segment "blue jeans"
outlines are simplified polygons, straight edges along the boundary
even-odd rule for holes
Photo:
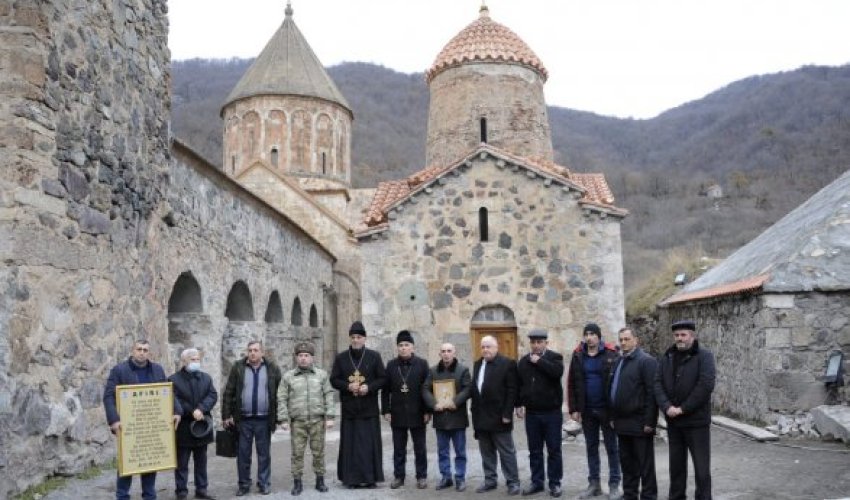
[[[609,472],[609,485],[619,485],[621,481],[621,476],[617,438],[616,434],[605,415],[605,411],[601,409],[586,409],[581,415],[583,432],[585,437],[589,473],[588,482],[599,482],[601,466],[599,455],[599,434],[602,430],[603,439],[608,458]]]
[[[529,453],[529,458],[531,473],[531,482],[535,485],[544,486],[544,469],[543,448],[545,443],[547,452],[546,469],[548,473],[548,480],[550,488],[561,484],[563,473],[563,468],[561,444],[561,436],[563,421],[563,415],[560,409],[546,412],[527,412],[525,420],[525,424]]]
[[[155,485],[156,477],[156,472],[141,474],[140,476],[142,488],[142,498],[146,500],[152,500],[157,498]],[[129,493],[131,486],[133,476],[127,476],[125,477],[117,476],[116,487],[116,500],[128,500],[131,498]]]
[[[249,489],[251,482],[252,447],[255,440],[256,444],[258,464],[258,474],[257,485],[262,489],[270,488],[271,460],[270,454],[271,432],[267,416],[259,418],[243,418],[238,424],[239,436],[237,461],[238,479],[238,485],[240,489]]]
[[[458,480],[464,480],[466,472],[466,428],[447,430],[436,429],[437,440],[439,468],[442,478],[452,478],[452,471],[450,453],[450,444],[453,444],[455,454],[455,458],[454,462],[455,470],[454,478]]]

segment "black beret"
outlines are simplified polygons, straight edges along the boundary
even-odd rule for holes
[[[295,348],[295,354],[297,355],[301,353],[307,353],[311,355],[315,355],[315,348],[313,344],[309,342],[299,342]]]
[[[397,333],[396,343],[398,344],[402,342],[408,342],[414,345],[414,341],[411,333],[407,330],[402,330]]]
[[[548,333],[546,330],[542,329],[533,329],[528,332],[528,335],[529,339],[548,339]]]
[[[694,320],[680,320],[675,322],[671,326],[671,330],[674,331],[681,330],[685,330],[696,331],[696,326]]]
[[[366,332],[365,328],[361,322],[358,320],[353,322],[349,330],[349,335],[357,334],[361,335],[366,336]]]
[[[594,333],[598,336],[601,337],[601,328],[595,323],[587,323],[584,328],[583,333],[587,333],[590,332]]]

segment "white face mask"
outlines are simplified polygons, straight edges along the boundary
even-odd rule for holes
[[[201,366],[200,362],[191,362],[186,366],[187,371],[191,372],[195,372],[200,371],[201,367]]]

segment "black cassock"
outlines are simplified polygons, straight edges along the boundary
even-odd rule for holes
[[[369,485],[384,481],[382,466],[382,449],[378,400],[379,392],[386,383],[387,379],[383,362],[379,353],[369,349],[355,350],[350,348],[336,355],[330,378],[331,385],[340,392],[341,412],[340,446],[337,468],[338,479],[347,486]],[[359,382],[368,386],[369,392],[364,396],[354,396],[348,389],[348,384],[357,377]]]

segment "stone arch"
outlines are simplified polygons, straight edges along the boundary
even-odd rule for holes
[[[267,306],[264,319],[266,323],[282,323],[284,319],[283,315],[282,306],[279,293],[276,289],[270,295]]]
[[[180,274],[173,287],[168,304],[168,314],[183,313],[203,313],[203,305],[201,288],[191,271],[186,271]]]
[[[291,142],[291,171],[296,172],[309,172],[311,169],[311,152],[312,130],[312,118],[310,114],[303,110],[297,110],[292,113]]]
[[[242,132],[241,136],[242,144],[242,157],[244,161],[249,162],[258,157],[261,135],[260,125],[261,121],[259,114],[253,111],[249,111],[243,115],[242,122]]]
[[[316,118],[316,137],[317,159],[321,162],[317,167],[318,173],[325,174],[330,174],[332,170],[331,164],[333,149],[333,136],[334,132],[333,121],[329,115],[322,113]]]
[[[300,298],[296,296],[293,302],[291,316],[291,324],[294,326],[302,326],[303,322],[302,317],[302,308]]]
[[[516,320],[513,310],[501,304],[492,304],[480,308],[474,313],[470,323],[472,350],[475,360],[480,357],[479,348],[480,340],[485,336],[490,335],[497,339],[500,353],[512,359],[517,359],[518,345]]]
[[[312,304],[310,308],[309,317],[309,326],[312,327],[318,327],[318,318],[317,309],[315,305],[316,304]]]
[[[243,281],[239,279],[232,287],[228,295],[225,316],[231,321],[254,321],[254,313],[252,297],[248,285]]]
[[[239,160],[239,155],[241,152],[241,139],[239,134],[240,128],[240,118],[236,115],[232,115],[227,121],[225,128],[225,141],[224,146],[225,156],[223,165],[226,171],[232,175],[236,172]]]

